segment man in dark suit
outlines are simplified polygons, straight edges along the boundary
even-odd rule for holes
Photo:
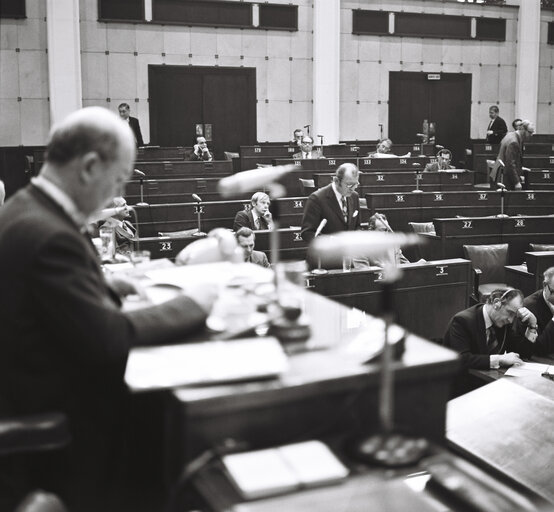
[[[467,383],[467,369],[484,370],[521,364],[521,357],[527,358],[534,354],[545,355],[553,351],[554,327],[551,322],[546,331],[547,335],[537,339],[537,317],[523,305],[523,295],[520,290],[510,288],[493,290],[485,304],[478,304],[456,314],[449,323],[444,339],[444,344],[460,354],[463,372],[458,385],[463,388],[464,379]],[[514,328],[515,319],[526,327],[524,331]]]
[[[533,123],[525,119],[516,131],[508,133],[502,140],[497,158],[493,170],[494,175],[490,177],[495,183],[502,180],[508,190],[522,190],[522,173],[525,168],[523,168],[523,144],[530,139],[535,131],[535,127]],[[503,167],[503,177],[499,176],[499,172]]]
[[[233,230],[238,231],[241,227],[246,227],[252,230],[269,230],[273,229],[273,220],[271,212],[269,211],[270,199],[266,193],[262,192],[256,192],[251,199],[251,206],[249,210],[242,210],[236,213],[233,225]]]
[[[444,148],[438,152],[437,157],[437,162],[429,163],[424,167],[424,172],[434,172],[447,170],[455,168],[450,164],[452,157],[451,153],[448,149]]]
[[[547,332],[547,325],[552,322],[554,314],[554,267],[550,267],[543,273],[543,287],[524,299],[523,304],[526,307],[535,315],[537,322],[538,334],[539,338]]]
[[[359,185],[358,179],[359,171],[355,164],[345,163],[338,167],[332,183],[312,193],[307,200],[302,221],[301,235],[304,240],[309,242],[314,238],[316,231],[324,218],[327,222],[320,233],[329,234],[342,231],[360,229],[360,213],[359,198],[355,190]]]
[[[318,149],[314,150],[313,146],[314,142],[310,136],[303,136],[300,146],[300,151],[294,154],[293,155],[293,159],[317,159],[322,158],[321,151]]]
[[[270,267],[268,259],[264,252],[254,250],[255,244],[255,233],[250,229],[246,227],[242,227],[235,233],[238,245],[244,250],[244,261],[253,263],[265,267]]]
[[[486,141],[492,144],[496,144],[500,143],[503,138],[506,134],[508,130],[505,121],[499,117],[499,109],[496,105],[492,105],[489,109],[489,113],[490,121],[487,129],[486,136]]]
[[[195,144],[191,153],[190,152],[189,160],[194,161],[213,161],[213,154],[209,150],[206,139],[202,136],[197,136],[197,144]]]
[[[130,116],[130,108],[129,104],[125,103],[121,103],[118,107],[119,114],[122,120],[128,123],[134,135],[135,139],[136,147],[141,147],[145,145],[142,136],[139,121],[137,118]]]
[[[128,399],[123,380],[129,350],[132,346],[161,344],[179,341],[192,330],[203,326],[214,296],[200,289],[192,291],[195,300],[183,295],[158,305],[125,312],[120,309],[121,302],[104,278],[94,247],[84,233],[89,217],[122,192],[126,181],[132,173],[136,150],[132,130],[114,114],[100,107],[90,107],[73,113],[53,128],[40,174],[25,188],[16,193],[0,210],[0,326],[0,402],[5,408],[0,414],[29,414],[59,410],[68,416],[72,439],[70,446],[48,463],[47,471],[38,470],[37,485],[58,492],[72,511],[113,510],[107,489],[111,476],[110,469],[119,465],[118,450],[125,436],[123,427],[125,403]]]

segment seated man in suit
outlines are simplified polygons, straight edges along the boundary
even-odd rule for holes
[[[136,147],[141,147],[145,145],[142,136],[139,121],[137,118],[130,116],[130,108],[129,104],[125,103],[121,103],[118,107],[119,114],[122,120],[128,123],[134,135],[135,139]]]
[[[300,147],[301,150],[293,155],[293,159],[315,159],[322,158],[321,153],[319,149],[314,150],[313,147],[314,142],[311,136],[303,136]]]
[[[123,312],[120,300],[107,283],[90,240],[84,233],[89,217],[122,193],[126,180],[131,176],[136,153],[134,136],[129,126],[108,109],[91,107],[74,112],[54,126],[46,150],[45,162],[38,176],[26,187],[17,192],[0,210],[0,320],[3,329],[0,347],[0,384],[2,413],[29,414],[58,410],[68,416],[72,440],[68,448],[35,466],[37,485],[47,490],[55,488],[71,511],[117,510],[110,492],[114,470],[119,464],[126,433],[123,428],[128,397],[123,379],[129,351],[133,346],[165,344],[182,340],[190,332],[203,326],[215,295],[211,287],[197,286],[189,290],[193,298],[183,295],[157,305]]]
[[[389,253],[380,257],[373,257],[369,259],[369,265],[383,267],[390,265],[397,265],[407,263],[411,263],[403,254],[400,248],[398,247],[389,251]],[[370,217],[368,225],[368,230],[386,232],[393,232],[385,215],[381,213],[376,213]]]
[[[538,338],[540,338],[548,332],[547,325],[552,322],[554,315],[554,267],[550,267],[543,273],[543,287],[524,299],[523,305],[533,313],[537,321],[537,326]]]
[[[122,197],[115,197],[112,202],[109,208],[115,208],[122,209],[121,213],[117,213],[99,223],[99,227],[102,226],[112,227],[114,231],[115,239],[116,252],[120,254],[128,254],[132,248],[132,244],[136,239],[136,229],[128,219],[130,218],[130,211],[127,205],[126,200]]]
[[[248,210],[242,210],[236,213],[233,225],[233,230],[238,231],[241,227],[246,227],[252,230],[273,230],[273,220],[271,212],[269,211],[270,199],[268,195],[263,192],[256,192],[251,198],[251,208]]]
[[[376,146],[376,151],[368,154],[367,156],[371,158],[391,158],[410,157],[412,152],[409,152],[404,155],[397,155],[392,152],[392,148],[393,144],[391,139],[386,138],[378,142]]]
[[[293,138],[289,143],[290,146],[296,149],[300,149],[301,147],[302,140],[304,136],[304,133],[302,129],[295,129],[293,133]]]
[[[264,252],[254,250],[255,244],[255,233],[250,229],[246,227],[241,227],[235,234],[238,244],[244,250],[244,261],[253,263],[265,267],[270,267],[268,259]]]
[[[492,105],[489,109],[489,116],[491,120],[489,123],[486,133],[486,138],[487,142],[492,144],[496,144],[500,143],[503,138],[506,134],[508,130],[505,121],[499,117],[499,109],[497,105]]]
[[[321,228],[321,234],[330,234],[342,231],[360,229],[360,212],[359,197],[355,190],[359,185],[358,177],[359,171],[355,164],[345,163],[338,167],[335,174],[332,183],[312,193],[306,202],[301,227],[301,236],[306,241],[311,241],[314,237],[323,220],[327,221]]]
[[[554,351],[553,340],[554,326],[551,321],[545,330],[546,335],[537,339],[537,318],[523,303],[523,295],[520,290],[510,288],[493,290],[484,304],[478,304],[456,314],[449,323],[444,339],[444,344],[460,354],[462,365],[462,380],[467,376],[465,369],[479,369],[484,370],[521,364],[522,358],[528,358],[532,355],[546,355]],[[526,327],[523,333],[513,326],[516,319]]]
[[[205,137],[201,136],[197,136],[197,143],[193,147],[193,151],[190,153],[189,160],[194,161],[207,161],[209,162],[213,160],[213,154],[209,151]]]
[[[455,167],[450,164],[452,157],[451,153],[448,149],[444,148],[438,152],[437,157],[437,162],[428,163],[424,168],[424,172],[433,172],[454,169]]]

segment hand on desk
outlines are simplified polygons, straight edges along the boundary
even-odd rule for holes
[[[140,293],[138,289],[136,284],[136,280],[127,276],[121,275],[107,275],[106,280],[111,289],[121,298],[126,297],[130,295],[139,295]]]
[[[519,354],[511,352],[509,353],[501,354],[499,357],[499,363],[501,367],[506,367],[514,365],[520,365],[524,362],[520,359]]]

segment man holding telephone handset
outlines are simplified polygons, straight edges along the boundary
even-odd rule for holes
[[[493,290],[484,304],[478,304],[456,314],[449,323],[444,340],[444,345],[460,353],[463,370],[474,369],[486,370],[522,364],[522,358],[528,358],[534,355],[547,355],[554,351],[554,323],[550,322],[545,329],[543,335],[537,338],[537,318],[530,310],[523,306],[523,294],[519,289],[508,288]],[[517,323],[526,327],[517,329],[514,323],[517,318]]]
[[[273,230],[274,228],[273,218],[269,209],[270,203],[270,198],[265,192],[256,192],[251,198],[251,207],[248,211],[244,210],[238,212],[235,217],[233,227],[233,229],[236,233],[241,228],[246,227],[254,231],[259,230]]]
[[[193,152],[191,153],[190,160],[195,161],[213,161],[213,154],[209,151],[205,137],[201,136],[197,136],[197,144],[195,144],[193,148]]]

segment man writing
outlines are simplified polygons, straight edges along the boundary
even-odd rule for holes
[[[253,263],[265,267],[270,267],[268,259],[264,252],[254,250],[255,244],[255,235],[253,231],[246,227],[242,227],[235,233],[237,242],[244,252],[244,261]]]
[[[53,479],[57,490],[71,510],[111,510],[106,488],[121,439],[122,406],[126,398],[123,378],[129,350],[133,346],[169,343],[180,340],[192,330],[202,326],[213,301],[212,291],[199,288],[193,292],[194,299],[183,295],[162,304],[125,313],[120,308],[120,302],[104,278],[92,242],[83,234],[90,215],[109,203],[113,197],[121,195],[126,181],[132,173],[135,156],[135,139],[129,126],[108,110],[93,106],[73,113],[53,128],[40,174],[8,201],[0,211],[0,321],[2,328],[0,347],[0,394],[8,413],[29,414],[50,411],[62,411],[68,416],[73,441],[56,465],[51,465],[40,477]]]

